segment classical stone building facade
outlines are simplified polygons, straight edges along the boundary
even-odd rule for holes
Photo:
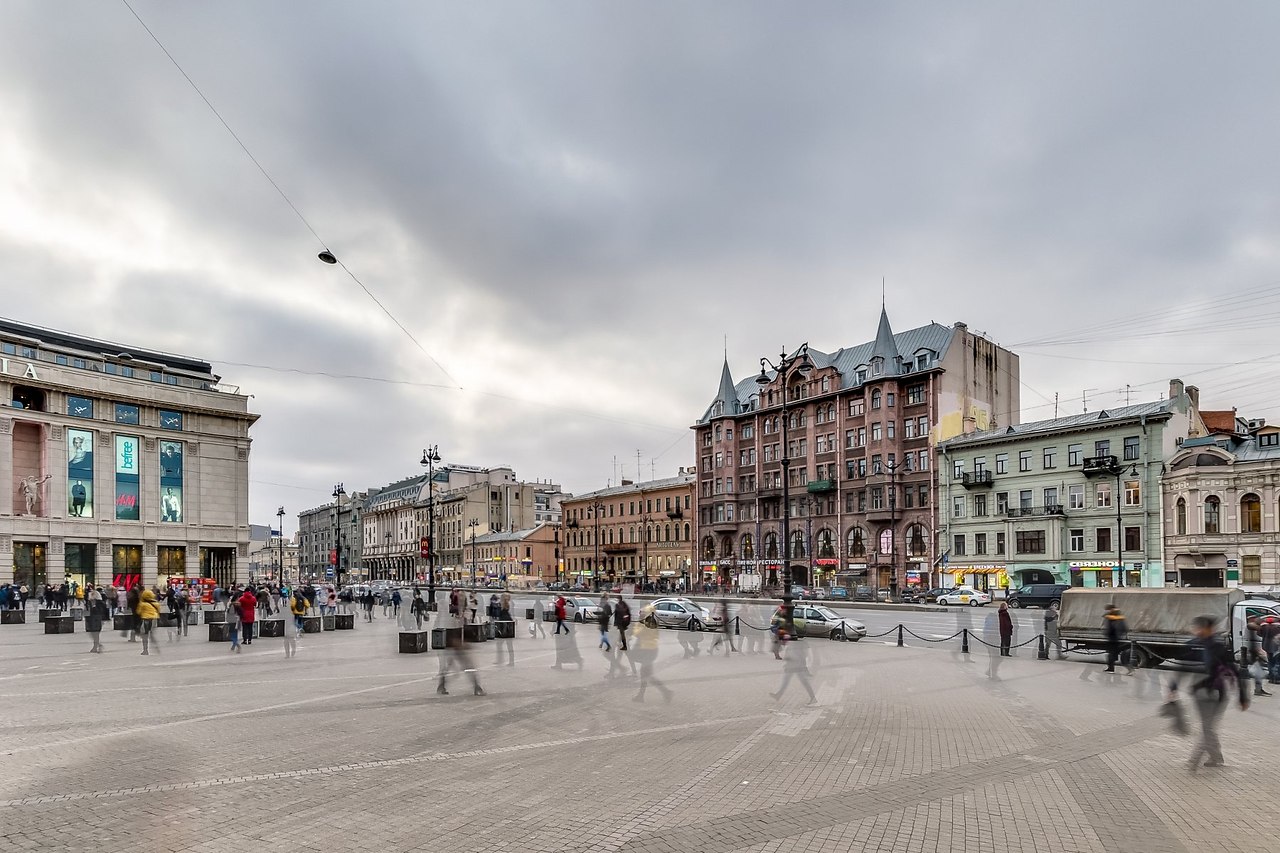
[[[890,586],[931,582],[930,570],[939,555],[935,538],[933,450],[936,442],[964,432],[1018,423],[1019,413],[1018,357],[958,323],[950,327],[934,324],[895,334],[883,310],[874,341],[828,353],[808,348],[811,370],[784,386],[772,371],[735,384],[727,362],[723,367],[719,393],[696,424],[699,560],[727,583],[740,573],[759,573],[766,585],[780,582],[785,552],[796,583]],[[783,506],[783,455],[790,459],[789,505]],[[782,513],[789,514],[789,543],[782,543]]]
[[[1236,420],[1235,427],[1214,429],[1211,435],[1186,440],[1171,459],[1163,479],[1165,582],[1182,586],[1205,587],[1239,586],[1253,591],[1280,587],[1280,429],[1258,420]]]
[[[1161,535],[1161,471],[1183,442],[1201,430],[1195,404],[1199,393],[1174,379],[1167,399],[959,436],[939,444],[938,471],[941,482],[938,510],[942,523],[942,543],[946,556],[946,586],[966,584],[991,590],[1028,583],[1067,583],[1080,586],[1164,586],[1166,576]]]
[[[297,540],[299,552],[298,565],[302,578],[317,581],[338,579],[339,583],[361,582],[370,579],[369,571],[364,562],[364,538],[362,516],[369,501],[377,496],[378,489],[338,495],[332,503],[308,509],[298,514],[298,527]]]
[[[565,560],[557,579],[596,585],[597,580],[609,584],[659,582],[693,584],[698,577],[693,558],[695,537],[693,501],[694,475],[683,470],[675,477],[636,483],[624,480],[621,485],[563,499],[562,506],[564,514]]]
[[[212,578],[225,585],[248,580],[249,552],[248,488],[249,430],[258,417],[248,411],[248,398],[220,381],[208,363],[193,358],[137,348],[4,320],[0,322],[0,464],[6,487],[0,491],[0,579],[33,585],[69,579],[99,584],[162,583],[171,577]]]

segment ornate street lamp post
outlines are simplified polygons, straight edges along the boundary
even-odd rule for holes
[[[428,609],[435,610],[435,568],[434,557],[436,550],[436,545],[434,527],[435,516],[434,511],[434,464],[440,461],[437,444],[423,450],[421,464],[428,469],[428,523],[427,546],[428,582]]]
[[[334,526],[334,537],[333,566],[335,586],[340,586],[341,580],[341,566],[342,562],[340,540],[340,526],[341,500],[346,494],[343,483],[335,484],[332,495],[335,501]]]
[[[283,519],[285,511],[282,505],[277,511],[279,539],[278,550],[279,548],[280,568],[279,573],[276,579],[277,586],[283,586],[285,572],[284,555],[283,532]]]
[[[792,626],[794,608],[792,590],[791,550],[789,521],[790,509],[789,477],[790,455],[788,444],[789,384],[792,376],[807,377],[814,366],[808,355],[808,346],[806,342],[793,354],[788,357],[785,347],[776,364],[766,357],[760,358],[761,370],[756,382],[763,387],[774,381],[768,374],[767,369],[775,370],[775,378],[781,381],[782,456],[781,460],[782,490],[782,551],[784,556],[782,604],[787,625]]]

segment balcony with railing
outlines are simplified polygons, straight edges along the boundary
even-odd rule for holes
[[[1042,517],[1047,516],[1065,516],[1065,510],[1063,505],[1059,504],[1049,504],[1049,505],[1025,507],[1009,507],[1006,515],[1010,518]]]
[[[969,489],[991,487],[994,479],[992,472],[984,470],[970,472],[963,472],[961,481],[964,488]]]

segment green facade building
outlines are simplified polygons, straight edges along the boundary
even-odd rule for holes
[[[1030,583],[1064,583],[1079,586],[1163,586],[1161,473],[1165,465],[1199,421],[1192,402],[1198,392],[1174,379],[1167,399],[959,436],[938,445],[940,551],[947,585],[966,584],[993,591]]]

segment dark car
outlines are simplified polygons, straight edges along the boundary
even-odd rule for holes
[[[860,585],[855,588],[853,597],[855,601],[875,601],[875,590],[869,586]]]
[[[939,596],[946,594],[949,590],[947,588],[940,587],[936,588],[930,589],[921,594],[922,600],[926,602],[935,602]]]
[[[1060,604],[1063,591],[1072,588],[1067,584],[1029,584],[1007,594],[1006,601],[1010,608],[1014,608],[1035,606],[1043,608],[1049,607],[1051,603],[1056,602]]]

